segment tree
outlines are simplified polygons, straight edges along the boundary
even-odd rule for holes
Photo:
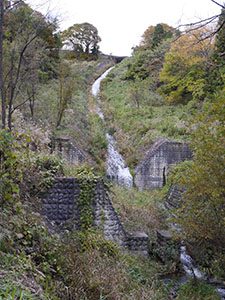
[[[6,96],[4,92],[4,76],[3,71],[4,73],[3,58],[3,50],[4,30],[4,24],[5,14],[6,12],[22,2],[22,0],[16,0],[8,1],[0,0],[0,88],[1,106],[1,110],[2,110],[1,114],[2,128],[4,129],[6,126]]]
[[[3,79],[3,34],[4,16],[4,0],[0,0],[0,91],[1,101],[2,119],[2,127],[4,130],[6,123],[6,113],[5,115],[6,106],[4,94],[3,88],[4,84]]]
[[[142,42],[141,40],[140,48],[149,49],[154,50],[160,44],[164,41],[171,38],[176,35],[179,34],[179,31],[168,25],[163,23],[160,23],[155,26],[149,26],[144,33],[142,37]]]
[[[10,7],[10,10],[4,13],[4,36],[3,43],[4,59],[3,70],[4,82],[2,88],[3,97],[5,108],[7,104],[8,111],[7,126],[11,131],[12,125],[12,115],[15,110],[30,101],[31,114],[33,115],[34,93],[34,84],[38,82],[38,74],[44,57],[49,49],[48,37],[51,38],[56,25],[39,13],[33,10],[21,0],[17,5]],[[27,95],[25,95],[24,91],[28,91]],[[20,97],[20,101],[16,100]],[[32,89],[32,95],[30,92]]]
[[[225,159],[224,152],[225,142],[224,138],[225,134],[225,124],[224,120],[225,110],[225,99],[224,90],[221,93],[216,95],[213,103],[206,103],[203,107],[203,109],[192,121],[191,145],[194,152],[193,162],[190,162],[181,169],[177,177],[176,183],[185,187],[186,191],[183,195],[182,205],[178,212],[178,216],[176,220],[182,227],[182,238],[197,246],[196,254],[201,261],[211,260],[211,266],[213,265],[212,261],[214,261],[215,266],[221,263],[225,267],[224,251],[225,247],[225,183],[224,173],[225,163]]]
[[[170,51],[166,55],[164,64],[160,74],[160,79],[163,85],[159,88],[159,92],[165,96],[168,103],[173,104],[182,103],[184,104],[193,99],[199,100],[203,100],[206,94],[206,85],[208,64],[212,49],[212,44],[210,40],[201,39],[201,37],[207,35],[209,30],[203,29],[197,31],[191,32],[181,37],[172,43]]]
[[[225,5],[221,3],[218,2],[220,1],[211,0],[211,1],[222,9],[220,14],[214,15],[205,19],[203,19],[199,21],[181,25],[177,28],[182,30],[182,34],[184,34],[192,32],[209,26],[214,24],[215,21],[222,16],[224,16],[224,13]],[[220,23],[220,26],[213,26],[214,28],[213,30],[203,37],[202,36],[201,40],[211,38],[214,36],[224,28],[225,24],[225,20],[224,19],[222,23]],[[183,31],[182,29],[183,27],[184,29]]]
[[[169,50],[169,45],[168,41],[164,41],[156,48],[153,50],[149,49],[145,49],[141,47],[133,53],[132,62],[131,64],[128,64],[128,69],[125,75],[124,79],[129,80],[144,80],[148,78],[152,80],[152,89],[156,89],[158,82],[159,73],[163,65],[165,53]]]
[[[218,20],[217,28],[220,28],[216,36],[215,47],[215,53],[217,56],[217,57],[221,62],[221,63],[225,64],[225,8],[223,8],[221,12],[221,14]]]
[[[212,93],[224,86],[225,86],[225,33],[225,9],[222,9],[221,14],[218,20],[217,28],[220,29],[217,33],[215,37],[214,50],[211,57],[211,64],[209,69],[208,84],[208,91]]]
[[[65,44],[72,47],[75,53],[96,54],[99,52],[99,48],[98,44],[101,40],[101,38],[99,37],[97,28],[92,25],[92,24],[87,23],[84,23],[80,24],[74,24],[74,25],[70,27],[62,33],[62,38]]]
[[[74,90],[75,83],[73,79],[71,77],[71,70],[69,64],[65,63],[61,63],[59,67],[59,96],[58,111],[57,115],[56,128],[60,126],[63,116],[64,112],[72,98],[72,94]]]

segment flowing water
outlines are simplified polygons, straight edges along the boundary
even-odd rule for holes
[[[183,268],[185,272],[188,276],[195,277],[199,279],[203,279],[204,278],[204,274],[196,267],[195,268],[194,263],[192,257],[187,253],[186,246],[181,246],[180,251],[180,260],[182,264]]]
[[[133,179],[128,167],[127,167],[125,162],[123,158],[116,148],[116,142],[112,135],[111,135],[107,133],[106,138],[108,143],[107,150],[106,171],[107,177],[116,182],[120,185],[128,187],[132,187],[133,183]],[[100,107],[100,97],[99,99],[100,85],[101,81],[106,77],[113,67],[111,67],[105,72],[96,80],[92,86],[92,93],[96,100],[97,105],[96,106],[96,112],[101,119],[104,120],[104,115]]]
[[[108,144],[108,150],[106,164],[106,170],[107,176],[111,179],[115,181],[120,185],[128,187],[132,187],[133,183],[133,179],[128,167],[127,167],[123,158],[116,148],[116,142],[112,135],[107,133],[106,137]],[[186,283],[187,277],[194,277],[205,281],[214,285],[210,280],[207,280],[206,276],[196,267],[192,258],[187,252],[185,244],[180,247],[180,260],[182,264],[184,270],[186,274],[185,278],[181,278],[180,284]],[[96,108],[96,112],[101,119],[104,120],[104,115],[100,107],[100,97],[99,99],[100,85],[101,81],[106,77],[113,67],[105,72],[96,80],[92,86],[92,93],[96,100],[97,105]],[[221,298],[221,300],[225,300],[225,287],[221,285],[216,284],[216,288]]]
[[[210,284],[215,285],[217,291],[221,298],[221,300],[225,300],[225,289],[224,284],[222,287],[222,284],[216,284],[211,280],[206,278],[205,274],[202,273],[194,264],[194,262],[191,256],[187,253],[186,246],[184,245],[182,245],[180,249],[180,260],[182,264],[184,270],[187,276],[190,277],[200,279],[205,281]]]

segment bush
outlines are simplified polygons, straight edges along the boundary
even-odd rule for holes
[[[28,159],[25,159],[23,163],[26,165],[23,176],[23,180],[20,186],[21,188],[21,199],[30,201],[34,197],[39,197],[45,193],[47,189],[51,187],[55,177],[59,176],[59,177],[63,175],[62,161],[57,157],[53,155],[38,154],[34,153],[30,153]]]
[[[191,145],[194,152],[193,161],[185,164],[186,168],[182,168],[176,178],[175,183],[185,188],[182,199],[182,204],[176,213],[177,215],[175,222],[181,225],[182,229],[182,239],[185,239],[193,245],[195,259],[201,264],[209,274],[218,272],[218,263],[215,261],[220,261],[220,275],[224,279],[225,262],[224,258],[225,240],[222,238],[225,234],[224,221],[225,217],[224,196],[225,192],[224,177],[224,167],[225,163],[224,150],[224,95],[222,94],[212,103],[207,103],[200,114],[196,115],[191,124],[193,129],[191,137]]]
[[[23,147],[16,143],[15,139],[12,134],[2,129],[0,132],[0,203],[1,205],[9,203],[18,196],[19,190],[19,182],[21,181],[22,177],[21,163],[20,162],[16,150]]]

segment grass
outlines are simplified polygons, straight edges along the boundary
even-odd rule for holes
[[[125,60],[114,68],[103,82],[101,92],[102,105],[104,112],[108,128],[113,128],[121,152],[124,156],[129,166],[133,168],[142,157],[145,152],[154,141],[160,137],[164,137],[180,141],[187,139],[187,127],[186,122],[192,112],[191,106],[185,106],[181,105],[173,106],[166,105],[163,98],[154,91],[149,89],[151,78],[142,81],[136,82],[129,80],[124,80],[124,76],[130,59]]]
[[[40,299],[47,300],[72,300],[85,299],[89,300],[110,299],[142,299],[163,300],[167,298],[167,289],[162,285],[158,279],[158,275],[161,269],[161,265],[146,258],[132,255],[123,252],[117,245],[112,242],[105,240],[101,232],[91,230],[84,232],[76,232],[64,233],[62,238],[58,235],[53,235],[48,232],[41,220],[37,216],[34,218],[22,213],[13,216],[9,210],[1,220],[1,224],[7,230],[9,238],[5,239],[1,239],[0,262],[0,299],[15,300],[15,299],[32,300]]]
[[[113,197],[113,204],[121,219],[124,225],[127,230],[132,232],[139,231],[144,231],[148,234],[153,235],[157,229],[162,229],[163,223],[163,218],[162,211],[159,206],[159,205],[165,193],[161,190],[145,191],[138,191],[136,188],[128,189],[114,185],[112,189]]]
[[[100,58],[96,61],[79,61],[74,59],[68,60],[62,58],[63,61],[70,65],[70,73],[68,79],[73,85],[72,97],[64,111],[62,121],[60,126],[56,129],[56,123],[59,104],[59,79],[53,79],[45,83],[39,84],[35,98],[34,121],[39,126],[45,129],[47,128],[50,133],[56,137],[69,137],[71,142],[91,156],[94,162],[96,159],[96,165],[101,164],[104,157],[105,137],[104,127],[91,110],[91,103],[93,100],[90,94],[90,87],[93,81],[105,71],[113,62],[104,58]],[[22,109],[24,115],[28,120],[30,117],[29,105],[27,103]],[[101,139],[101,145],[97,144],[97,139]]]
[[[220,298],[214,287],[202,282],[195,282],[191,280],[187,283],[181,286],[179,290],[177,300],[220,300]]]
[[[148,233],[149,241],[149,248],[150,260],[155,263],[160,262],[161,266],[160,275],[172,274],[177,272],[180,268],[179,255],[179,249],[178,244],[175,238],[163,243],[159,240],[157,232],[160,230],[168,230],[167,217],[166,213],[162,208],[162,204],[166,190],[159,190],[143,191],[141,192],[134,188],[129,190],[121,187],[114,186],[113,191],[114,195],[113,200],[113,204],[116,209],[125,228],[129,233],[142,232]]]

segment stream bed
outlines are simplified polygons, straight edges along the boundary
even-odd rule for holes
[[[184,245],[183,244],[180,248],[180,260],[182,264],[182,266],[185,272],[187,279],[191,277],[191,278],[195,278],[203,281],[213,286],[215,286],[216,289],[221,298],[221,300],[225,300],[225,288],[224,284],[217,282],[213,279],[209,278],[202,272],[199,269],[195,264],[193,259],[192,258],[187,252],[186,246]]]
[[[108,178],[120,185],[124,186],[129,188],[133,186],[133,178],[122,156],[117,149],[116,141],[113,136],[108,133],[106,134],[107,146],[106,173]],[[182,265],[185,275],[181,276],[177,281],[176,287],[174,291],[174,298],[176,298],[176,292],[179,288],[179,286],[187,282],[189,278],[195,278],[203,281],[214,286],[221,298],[221,300],[225,300],[225,288],[224,284],[215,281],[215,280],[207,278],[199,269],[195,264],[193,259],[187,252],[186,245],[181,245],[180,250],[180,261]],[[92,86],[92,94],[96,100],[96,113],[104,122],[104,115],[101,109],[101,103],[99,94],[101,81],[106,77],[113,68],[113,66],[106,71],[96,80]],[[168,278],[164,280],[165,284],[168,284],[171,280]]]
[[[133,186],[133,178],[128,167],[125,162],[124,159],[120,153],[118,152],[116,142],[113,136],[108,133],[106,134],[107,146],[106,172],[107,177],[118,184],[129,188]],[[104,121],[104,115],[100,107],[101,104],[100,99],[99,92],[100,94],[100,86],[101,82],[109,73],[113,68],[113,66],[106,71],[96,80],[92,86],[92,95],[95,97],[96,101],[96,112],[99,117]]]

